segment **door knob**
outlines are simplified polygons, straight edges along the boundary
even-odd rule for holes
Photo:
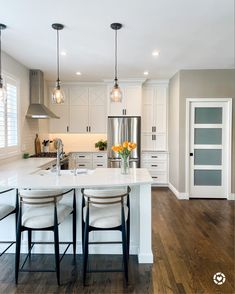
[[[190,156],[193,156],[193,153],[190,153]]]

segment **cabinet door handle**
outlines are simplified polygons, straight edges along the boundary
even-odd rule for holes
[[[69,126],[67,126],[67,132],[69,132]]]
[[[125,111],[126,110],[122,109],[122,114],[125,115]]]
[[[150,165],[153,167],[157,167],[159,165]]]
[[[97,166],[104,166],[101,164],[97,164]]]
[[[91,127],[89,125],[89,132],[91,132]]]
[[[126,109],[124,109],[124,113],[126,116]]]
[[[80,164],[78,165],[84,167],[86,165],[84,164]]]
[[[88,133],[88,127],[87,125],[86,130]]]
[[[156,132],[156,126],[152,126],[152,132]]]
[[[152,140],[156,140],[156,135],[152,135]]]
[[[97,155],[97,158],[103,158],[103,156],[101,155]]]
[[[151,156],[151,158],[158,158],[158,156]]]
[[[152,176],[152,178],[157,179],[159,177],[155,176]]]
[[[84,155],[80,155],[77,157],[81,158],[85,158],[85,156]]]

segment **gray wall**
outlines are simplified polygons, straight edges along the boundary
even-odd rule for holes
[[[169,106],[168,119],[169,117],[168,126],[168,136],[169,156],[169,160],[170,164],[169,175],[170,183],[175,187],[178,189],[179,185],[179,126],[179,90],[180,90],[179,83],[179,72],[173,76],[170,81],[169,88]]]
[[[233,121],[232,140],[233,144],[232,149],[232,154],[235,154],[235,70],[233,69],[220,69],[216,70],[182,70],[178,73],[179,77],[178,83],[179,91],[179,125],[178,123],[179,135],[178,145],[179,151],[179,167],[178,165],[179,175],[170,172],[170,181],[173,185],[174,177],[178,178],[178,185],[174,187],[180,192],[185,192],[185,130],[186,98],[233,98]],[[235,193],[235,155],[232,158],[232,192]],[[174,149],[174,152],[169,156],[176,156],[175,147],[171,146],[173,143],[171,138],[171,131],[169,134],[169,140],[172,144],[169,144],[169,150]],[[177,171],[177,167],[173,166],[178,163],[174,157],[172,164],[170,161],[170,170]],[[170,89],[175,89],[175,76],[170,81]],[[174,92],[170,96],[170,103],[177,96]],[[176,118],[169,118],[169,129],[171,123]]]

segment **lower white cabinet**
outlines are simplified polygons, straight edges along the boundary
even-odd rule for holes
[[[141,161],[141,167],[143,168],[147,168],[151,175],[153,179],[153,185],[164,185],[162,186],[168,185],[168,153],[166,152],[156,152],[158,151],[152,152],[148,151],[144,151],[142,152]]]
[[[71,152],[69,155],[69,169],[73,169],[75,164],[75,160],[76,158],[76,162],[77,168],[91,169],[102,168],[106,168],[107,166],[107,152],[101,152],[97,151],[99,152]]]

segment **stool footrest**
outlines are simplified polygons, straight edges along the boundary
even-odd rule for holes
[[[89,273],[102,272],[100,273],[105,272],[123,272],[123,269],[109,269],[111,270],[104,269],[100,269],[94,270],[96,269],[91,269],[87,271]]]
[[[123,242],[119,241],[109,241],[111,242],[107,241],[98,241],[100,242],[96,241],[98,242],[88,242],[88,244],[120,244]]]
[[[0,257],[14,244],[17,242],[13,241],[1,241],[0,244],[2,243],[3,244],[9,244],[11,245],[7,246],[6,250],[5,248],[4,251],[0,253]]]

